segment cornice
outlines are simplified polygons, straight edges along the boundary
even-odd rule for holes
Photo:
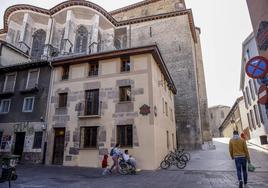
[[[115,26],[117,27],[132,24],[161,19],[178,16],[183,15],[188,15],[188,17],[192,34],[193,38],[194,41],[197,42],[197,38],[194,23],[193,17],[191,9],[189,9],[167,13],[149,16],[138,18],[122,21],[119,22],[115,20],[111,14],[101,7],[100,6],[88,1],[80,0],[69,0],[71,1],[66,1],[57,5],[50,9],[49,10],[42,8],[30,5],[22,4],[14,5],[6,9],[4,16],[4,28],[0,30],[0,34],[2,34],[7,33],[8,29],[8,19],[11,14],[16,11],[21,10],[27,10],[52,16],[63,9],[68,7],[75,6],[83,6],[91,8],[102,14],[105,17]],[[152,1],[158,1],[156,0],[152,0],[147,2],[145,3],[148,3]]]

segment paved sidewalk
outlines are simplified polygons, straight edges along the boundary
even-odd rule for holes
[[[191,162],[187,165],[186,170],[192,170],[213,171],[235,171],[235,168],[234,161],[231,160],[229,153],[229,139],[227,138],[218,138],[214,139],[214,145],[216,146],[216,150],[196,151],[191,153],[192,157]],[[263,151],[258,148],[253,146],[253,145],[248,144],[252,164],[257,167],[256,170],[258,172],[268,172],[268,153],[263,152]]]
[[[216,150],[202,151],[198,151],[192,152],[192,159],[188,164],[187,168],[183,170],[180,170],[174,167],[168,170],[143,171],[138,175],[131,175],[123,176],[114,174],[105,176],[101,175],[103,169],[83,168],[73,167],[30,165],[18,165],[17,172],[19,177],[17,181],[12,183],[12,188],[236,188],[238,187],[236,175],[233,162],[230,158],[228,152],[228,140],[224,139],[216,139],[214,142],[217,148]],[[255,173],[249,173],[249,188],[268,188],[268,172],[267,163],[268,155],[255,149],[251,150],[252,162],[259,167]],[[1,188],[9,187],[7,183],[0,185]]]

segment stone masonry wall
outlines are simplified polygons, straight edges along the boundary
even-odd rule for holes
[[[114,18],[118,20],[119,21],[132,19],[142,17],[159,14],[176,11],[185,9],[185,6],[183,0],[159,0],[161,1],[156,1],[152,3],[138,7],[125,11],[119,13],[115,13],[111,12]]]
[[[192,38],[190,27],[187,15],[175,17],[136,24],[131,25],[131,47],[146,45],[157,43],[165,62],[174,81],[178,91],[177,95],[175,97],[175,103],[177,127],[178,139],[179,143],[186,148],[200,148],[202,141],[201,125],[198,92],[196,72],[195,53],[195,45]]]

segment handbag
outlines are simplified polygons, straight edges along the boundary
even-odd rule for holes
[[[254,172],[256,168],[255,166],[250,163],[248,165],[248,171],[250,172]]]

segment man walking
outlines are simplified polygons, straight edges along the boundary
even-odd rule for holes
[[[239,182],[239,188],[243,188],[242,173],[243,170],[243,177],[245,188],[247,184],[247,162],[250,163],[250,158],[247,146],[245,141],[240,138],[239,135],[238,131],[234,131],[233,134],[233,138],[230,140],[229,145],[229,150],[231,157],[231,158],[235,160],[236,169]]]

